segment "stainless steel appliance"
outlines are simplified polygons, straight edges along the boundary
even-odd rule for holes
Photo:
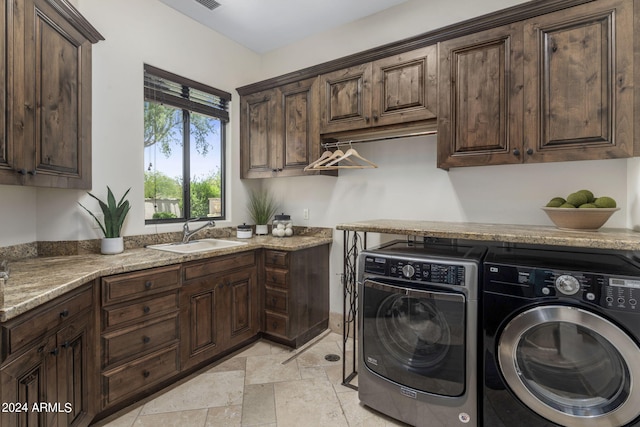
[[[374,250],[362,251],[358,259],[359,347],[358,391],[361,402],[378,411],[415,426],[478,426],[477,373],[478,289],[479,267],[485,248],[460,245],[451,242],[436,244],[396,241]]]
[[[640,308],[640,268],[632,258],[621,254],[516,248],[491,248],[487,253],[484,266],[483,315],[484,345],[483,394],[483,425],[492,427],[535,426],[553,426],[608,427],[639,424],[640,408]]]

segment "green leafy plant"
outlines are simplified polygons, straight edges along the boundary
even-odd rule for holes
[[[257,191],[250,191],[249,197],[248,210],[252,220],[254,221],[256,225],[266,225],[278,210],[278,205],[272,195],[268,191],[261,190]]]
[[[120,237],[120,234],[123,223],[130,209],[130,204],[125,198],[129,192],[130,188],[126,191],[118,203],[116,204],[114,195],[110,188],[107,186],[108,193],[107,196],[107,203],[104,202],[94,195],[88,192],[87,194],[99,202],[104,218],[104,223],[101,223],[97,217],[87,208],[80,203],[78,204],[85,210],[96,220],[106,238],[113,238]]]

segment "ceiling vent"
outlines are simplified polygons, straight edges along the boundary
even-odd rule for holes
[[[206,7],[211,10],[213,10],[218,7],[222,5],[221,4],[214,0],[194,0],[198,3]]]

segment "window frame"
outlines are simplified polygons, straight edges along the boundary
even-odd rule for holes
[[[153,102],[167,105],[182,111],[182,127],[183,185],[182,192],[184,218],[167,218],[145,219],[145,225],[178,223],[182,223],[191,218],[186,214],[191,211],[191,164],[190,151],[193,142],[191,138],[191,113],[204,115],[220,121],[220,183],[221,215],[216,217],[202,217],[203,220],[213,219],[218,220],[226,220],[226,150],[227,140],[226,129],[230,119],[228,108],[232,97],[230,93],[220,90],[160,69],[144,63],[144,102]],[[201,97],[197,97],[198,93],[202,93],[212,96],[213,104]],[[153,78],[169,84],[165,86],[154,85]],[[191,97],[190,93],[195,93],[196,97]]]

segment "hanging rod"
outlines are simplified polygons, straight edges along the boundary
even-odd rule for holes
[[[429,131],[424,131],[398,135],[384,136],[367,138],[347,140],[343,141],[326,142],[321,144],[323,148],[327,149],[332,148],[336,148],[341,146],[355,144],[360,143],[380,141],[412,137],[419,136],[432,135],[437,134],[437,130],[427,130]]]

